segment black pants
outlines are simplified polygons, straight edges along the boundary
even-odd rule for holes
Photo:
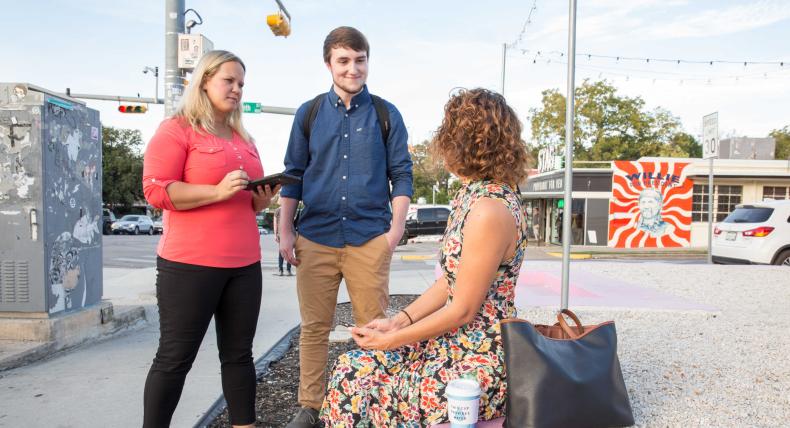
[[[261,268],[259,262],[240,268],[215,268],[174,262],[158,257],[157,262],[157,280],[156,285],[160,322],[160,337],[159,346],[146,380],[144,395],[144,427],[168,427],[181,394],[186,376],[191,367],[212,317],[214,315],[221,366],[222,389],[228,405],[231,424],[238,425],[255,423],[255,398],[256,386],[255,371],[252,355],[252,342],[255,334],[261,299]]]

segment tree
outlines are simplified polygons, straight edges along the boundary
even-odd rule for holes
[[[451,174],[438,162],[436,162],[429,149],[427,140],[422,143],[410,146],[409,148],[413,164],[413,182],[414,194],[411,202],[416,202],[418,198],[423,197],[428,201],[432,201],[434,194],[433,187],[438,184],[438,190],[435,194],[435,202],[438,204],[449,204],[451,188]]]
[[[660,156],[675,157],[681,157],[702,158],[702,145],[691,135],[684,132],[678,132],[671,137],[669,145],[664,147]]]
[[[679,119],[666,110],[659,108],[649,111],[645,109],[645,101],[640,97],[628,97],[617,94],[616,88],[605,81],[592,82],[585,80],[575,91],[574,160],[604,161],[615,160],[632,160],[645,156],[694,156],[699,145],[692,136],[683,132]],[[539,149],[551,145],[563,145],[565,134],[565,118],[566,98],[556,89],[550,89],[542,92],[542,107],[530,109],[530,119],[533,141],[530,145],[531,156],[536,157]]]
[[[102,175],[103,183],[102,195],[104,204],[114,210],[117,206],[127,212],[136,203],[143,200],[142,180],[143,158],[139,150],[142,145],[142,137],[139,130],[116,128],[107,126],[102,128],[102,141],[103,171]]]
[[[774,158],[778,160],[782,160],[786,159],[790,160],[790,124],[781,129],[776,129],[770,132],[769,136],[775,138],[775,153]]]

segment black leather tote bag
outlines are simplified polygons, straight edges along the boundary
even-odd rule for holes
[[[583,326],[573,312],[564,309],[558,316],[558,323],[552,326],[544,325],[534,325],[525,320],[509,319],[502,321],[501,330],[504,343],[507,381],[507,412],[505,428],[588,428],[627,426],[634,425],[632,411],[617,355],[617,340],[614,322],[610,321],[593,326]],[[564,320],[563,313],[572,318],[576,325],[572,327]]]

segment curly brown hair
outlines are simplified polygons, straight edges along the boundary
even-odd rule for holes
[[[435,157],[443,160],[449,171],[459,176],[474,180],[488,179],[516,186],[527,175],[528,159],[526,144],[521,138],[522,125],[514,112],[507,104],[503,96],[487,89],[477,88],[470,90],[463,90],[451,97],[445,106],[445,116],[431,143],[431,150]]]

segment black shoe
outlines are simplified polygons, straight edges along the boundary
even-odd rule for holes
[[[302,407],[296,414],[292,420],[287,424],[285,428],[319,428],[321,424],[318,418],[319,413],[318,410],[306,407]]]

